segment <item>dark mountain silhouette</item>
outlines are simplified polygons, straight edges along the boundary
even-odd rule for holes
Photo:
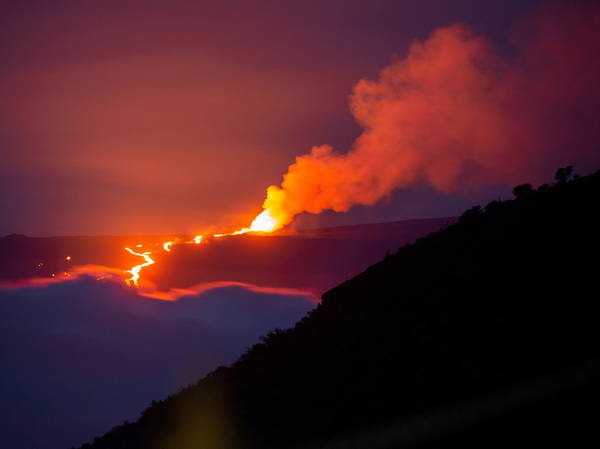
[[[598,442],[597,426],[600,380],[597,271],[600,245],[599,219],[600,173],[572,180],[562,171],[555,185],[517,189],[518,199],[476,207],[464,213],[457,223],[401,249],[357,276],[324,294],[322,304],[288,331],[274,331],[230,367],[222,367],[190,387],[149,407],[137,422],[121,425],[83,448],[180,448],[273,448],[540,447],[559,444],[563,447],[596,447]]]
[[[15,234],[0,239],[0,281],[12,281],[37,276],[46,277],[66,271],[74,265],[94,264],[126,269],[141,262],[140,258],[126,253],[122,247],[145,243],[144,250],[153,250],[156,264],[145,269],[143,273],[144,279],[152,280],[162,289],[186,287],[203,282],[234,281],[266,286],[307,289],[319,294],[362,271],[365,267],[378,261],[390,250],[439,229],[455,218],[436,218],[367,225],[361,225],[304,231],[289,235],[264,236],[260,235],[244,235],[211,240],[199,245],[174,245],[170,253],[163,252],[159,243],[169,240],[174,236],[97,236],[33,238]],[[182,236],[183,241],[190,240],[192,236]]]

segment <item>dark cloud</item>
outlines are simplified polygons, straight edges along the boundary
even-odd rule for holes
[[[27,449],[62,448],[80,444],[126,419],[132,420],[154,399],[160,399],[197,380],[215,367],[232,362],[247,348],[272,329],[289,327],[315,305],[313,298],[300,292],[255,287],[244,284],[218,283],[170,293],[170,301],[151,298],[110,279],[99,281],[87,274],[71,280],[40,281],[18,287],[0,287],[0,362],[3,367],[0,377],[0,396],[4,399],[0,417],[0,432],[6,447]]]

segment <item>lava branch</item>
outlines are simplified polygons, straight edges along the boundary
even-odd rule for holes
[[[138,253],[134,251],[127,247],[123,248],[130,253],[137,256],[144,257],[145,263],[133,267],[129,270],[126,270],[126,272],[131,274],[131,277],[124,281],[129,285],[139,286],[139,282],[138,282],[142,268],[154,264],[154,259],[150,258],[151,252]]]

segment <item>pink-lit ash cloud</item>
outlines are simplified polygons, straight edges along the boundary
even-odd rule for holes
[[[364,130],[348,152],[340,152],[328,145],[317,146],[290,166],[280,186],[270,186],[264,206],[283,223],[289,223],[301,212],[319,213],[328,209],[344,213],[355,205],[373,205],[396,190],[426,182],[441,192],[468,191],[496,183],[511,186],[518,183],[542,181],[556,167],[572,164],[594,168],[599,164],[600,109],[600,61],[596,55],[600,44],[600,8],[591,4],[554,6],[542,9],[520,27],[515,35],[512,56],[502,56],[490,41],[463,24],[436,29],[425,41],[414,41],[407,56],[382,70],[377,80],[361,80],[354,88],[351,100],[352,113]]]

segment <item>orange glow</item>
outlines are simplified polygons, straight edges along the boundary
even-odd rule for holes
[[[258,232],[269,233],[279,229],[283,225],[272,214],[270,209],[264,209],[260,214],[255,217],[250,226],[233,232],[229,234],[217,234],[212,237],[220,237],[230,235],[239,235],[244,234],[250,232]]]
[[[280,227],[279,221],[273,216],[270,209],[266,209],[258,215],[252,222],[250,226],[250,231],[265,232],[272,232]]]
[[[65,259],[66,261],[70,261],[71,260],[71,256],[67,256]]]
[[[126,272],[131,274],[131,277],[125,280],[128,285],[132,285],[139,286],[140,271],[145,267],[154,264],[154,259],[150,258],[151,252],[138,253],[134,251],[127,247],[123,248],[130,253],[137,256],[144,257],[145,263],[132,267],[131,270],[127,270]],[[137,245],[138,247],[143,245]]]
[[[229,233],[212,234],[212,238],[217,238],[244,234],[250,232],[256,232],[269,233],[280,228],[287,223],[283,220],[279,220],[273,216],[270,209],[264,209],[260,214],[256,216],[249,226]],[[145,262],[135,266],[125,272],[131,274],[131,277],[125,280],[128,285],[132,285],[138,287],[142,269],[147,266],[154,264],[156,262],[149,256],[153,253],[149,252],[138,253],[128,248],[123,248],[130,253],[139,257],[143,257]],[[204,235],[197,235],[190,241],[184,243],[189,244],[193,244],[200,245],[203,241]],[[171,252],[171,247],[176,241],[167,241],[162,244],[163,249],[167,252]],[[138,243],[135,247],[139,248],[144,245]]]

